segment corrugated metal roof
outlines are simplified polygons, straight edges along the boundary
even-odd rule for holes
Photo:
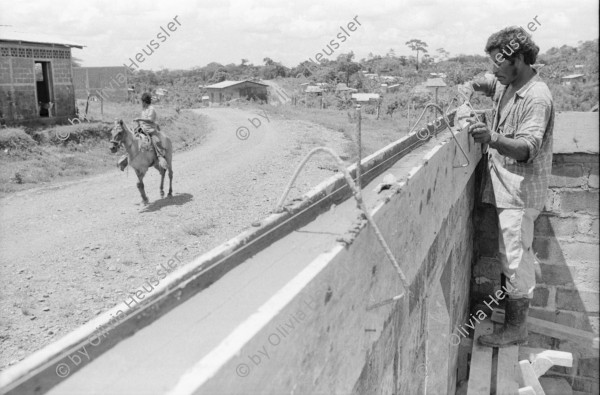
[[[320,93],[324,92],[324,90],[318,86],[317,86],[311,85],[313,86],[307,86],[306,91],[304,92],[309,93]]]
[[[13,31],[9,31],[4,29],[0,29],[0,41],[19,42],[27,43],[50,44],[61,45],[69,47],[83,48],[84,45],[79,44],[57,37],[45,34],[35,33],[26,33]]]
[[[351,98],[359,102],[367,102],[371,100],[379,100],[380,96],[379,94],[375,93],[356,93],[352,94]]]
[[[255,81],[248,80],[236,81],[226,81],[228,80],[204,87],[207,88],[213,88],[220,89],[229,87],[237,85],[242,83],[247,82],[253,83],[265,86],[269,86],[266,84]]]
[[[441,78],[432,78],[427,80],[425,84],[425,87],[445,87],[447,86]]]
[[[350,88],[344,83],[338,83],[336,87],[336,91],[355,91],[355,89],[351,88]]]

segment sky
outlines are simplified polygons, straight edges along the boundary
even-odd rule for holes
[[[565,45],[577,46],[579,42],[598,38],[598,0],[535,0],[530,1],[432,0],[411,1],[395,0],[319,0],[297,1],[271,0],[153,1],[123,0],[119,1],[81,0],[26,1],[0,0],[0,38],[3,29],[25,33],[35,33],[83,45],[84,49],[72,49],[73,56],[82,59],[82,66],[128,66],[145,47],[147,53],[137,65],[144,69],[188,69],[213,62],[240,64],[242,58],[258,66],[267,57],[291,67],[320,53],[334,39],[339,46],[331,55],[322,58],[334,59],[341,53],[355,52],[356,59],[366,58],[371,53],[384,56],[392,48],[396,55],[415,55],[404,43],[414,38],[425,41],[432,56],[440,47],[452,54],[484,54],[483,48],[490,34],[510,25],[526,27],[532,21],[536,31],[530,32],[543,53],[552,47]],[[338,33],[345,38],[344,42],[337,37]]]

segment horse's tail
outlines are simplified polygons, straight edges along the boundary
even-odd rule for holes
[[[164,170],[168,170],[168,164],[165,158],[161,156],[160,156],[158,160],[159,163],[159,167],[163,168]]]

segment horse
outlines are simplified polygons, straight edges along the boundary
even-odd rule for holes
[[[122,143],[128,153],[128,163],[135,171],[138,178],[137,188],[140,192],[143,202],[146,206],[149,202],[144,189],[143,179],[148,169],[152,166],[156,168],[161,175],[160,190],[161,199],[164,195],[163,186],[166,172],[168,171],[169,179],[169,188],[168,197],[172,197],[172,180],[173,176],[172,163],[172,158],[173,150],[171,141],[166,135],[161,132],[157,132],[165,151],[166,167],[160,166],[159,159],[151,142],[148,150],[148,144],[144,144],[144,139],[135,136],[134,134],[121,119],[115,121],[114,128],[111,130],[110,151],[115,154]]]

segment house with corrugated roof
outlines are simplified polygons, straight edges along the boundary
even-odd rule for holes
[[[381,97],[379,93],[353,93],[351,97],[354,102],[359,103],[376,103],[380,98]]]
[[[571,85],[572,83],[581,82],[585,83],[586,79],[584,74],[570,74],[572,75],[568,75],[561,78],[561,83],[564,85]]]
[[[243,80],[241,81],[224,81],[204,87],[205,88],[210,97],[210,101],[214,103],[220,103],[236,99],[243,99],[248,100],[252,99],[257,100],[268,101],[268,92],[267,94],[268,85],[260,82],[248,80]]]

